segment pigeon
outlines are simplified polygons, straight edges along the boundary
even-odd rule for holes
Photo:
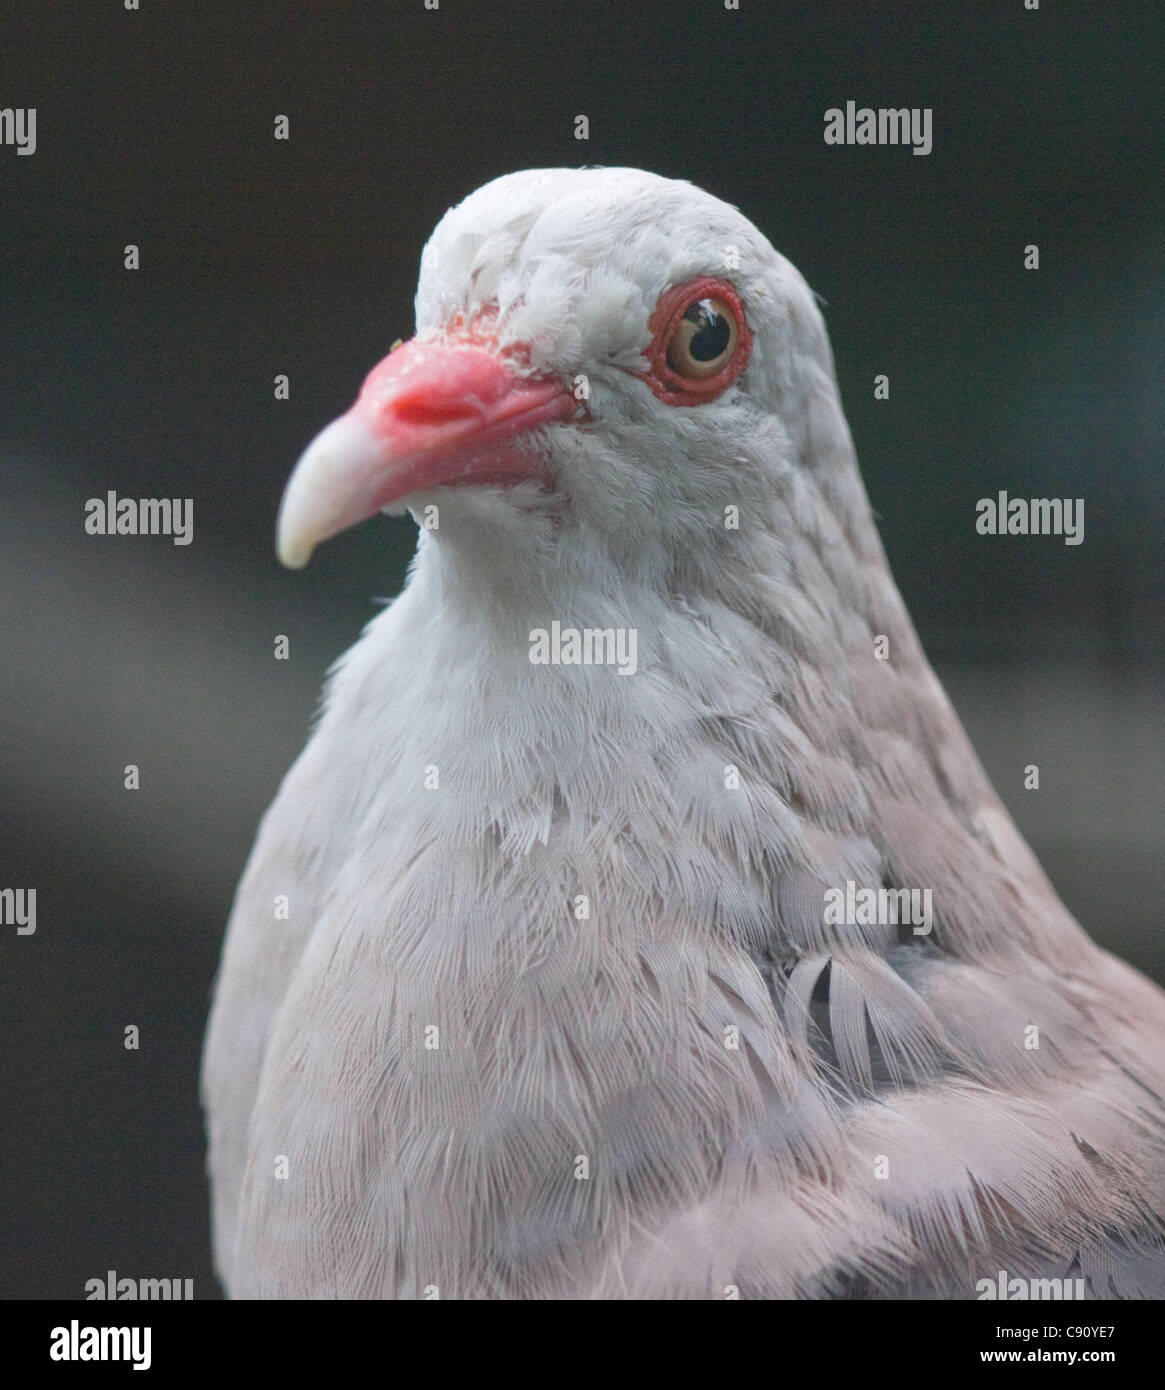
[[[818,302],[799,273],[738,210],[688,183],[625,167],[518,171],[490,182],[443,215],[421,257],[415,335],[373,368],[352,408],[311,442],[290,478],[278,519],[278,555],[298,568],[325,539],[380,512],[415,517],[420,539],[407,585],[333,668],[314,733],[264,817],[229,920],[203,1061],[216,1267],[230,1296],[249,1298],[655,1299],[1136,1298],[1165,1293],[1165,994],[1091,940],[1063,906],[986,777],[923,651],[889,570],[859,473]]]

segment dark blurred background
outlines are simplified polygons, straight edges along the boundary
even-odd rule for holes
[[[743,208],[823,295],[845,404],[890,559],[924,641],[997,787],[1067,902],[1097,939],[1162,978],[1163,810],[1165,311],[1165,22],[1157,5],[1044,3],[875,5],[656,0],[649,4],[469,0],[235,4],[108,0],[103,5],[5,6],[0,15],[0,107],[37,108],[36,154],[0,146],[0,886],[37,888],[36,934],[0,927],[4,1296],[78,1297],[93,1276],[193,1277],[197,1297],[214,1296],[196,1069],[222,928],[259,817],[305,738],[325,669],[401,582],[415,540],[411,522],[376,520],[324,546],[303,575],[281,572],[272,556],[275,510],[290,467],[309,437],[350,403],[366,370],[410,327],[419,251],[441,213],[490,177],[529,165],[630,164],[689,179]],[[1085,542],[977,535],[975,502],[1002,489],[1014,496],[1085,498]],[[195,542],[85,535],[84,503],[113,489],[122,497],[193,497]],[[857,105],[933,107],[933,151],[824,145],[824,111]],[[275,634],[291,637],[291,661],[273,660]],[[141,790],[122,789],[126,764],[141,765]],[[1023,790],[1024,764],[1040,765],[1040,790]],[[127,243],[141,247],[141,269],[122,268]],[[590,117],[590,142],[572,138],[578,113]],[[1023,269],[1026,244],[1039,244],[1039,272]],[[889,374],[891,399],[874,401],[877,373]],[[141,1028],[140,1051],[122,1046],[128,1024]],[[279,114],[290,117],[290,141],[272,138]],[[290,376],[290,400],[273,398],[279,373]]]

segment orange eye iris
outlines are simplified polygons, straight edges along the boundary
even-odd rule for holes
[[[653,339],[647,355],[652,368],[643,377],[658,398],[671,405],[698,405],[712,400],[722,394],[743,371],[751,354],[752,338],[739,295],[729,282],[708,277],[703,277],[669,288],[661,297],[650,323]]]

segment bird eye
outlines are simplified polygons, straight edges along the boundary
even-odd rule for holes
[[[719,371],[735,350],[738,335],[732,311],[722,300],[708,297],[697,301],[686,309],[668,346],[666,360],[669,367],[680,376],[695,379],[707,378]]]
[[[745,368],[751,351],[751,335],[739,295],[730,283],[706,277],[672,287],[663,294],[651,319],[652,343],[647,355],[652,369],[643,378],[659,398],[669,404],[696,405],[717,398]]]

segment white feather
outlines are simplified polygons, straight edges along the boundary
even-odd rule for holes
[[[204,1060],[218,1267],[234,1296],[398,1296],[489,1297],[754,1295],[974,1297],[979,1272],[1088,1268],[1108,1293],[1145,1293],[1161,1287],[1163,995],[1094,948],[1060,904],[989,786],[924,656],[885,563],[841,412],[825,328],[805,281],[737,211],[689,185],[626,169],[526,171],[491,183],[444,216],[422,258],[416,327],[431,336],[496,299],[503,342],[528,341],[531,369],[589,377],[590,418],[542,431],[556,490],[465,488],[411,499],[441,503],[440,531],[424,532],[409,585],[334,670],[320,724],[264,820],[232,913]],[[699,273],[731,276],[756,336],[748,370],[718,402],[687,409],[662,404],[639,379],[653,308],[665,287]],[[934,936],[898,945],[894,928],[828,926],[821,915],[825,888],[883,880],[933,890]],[[528,633],[551,625],[636,628],[639,672],[530,664]],[[890,636],[890,661],[874,659],[875,635]],[[274,919],[275,896],[288,896],[290,920]],[[740,508],[740,530],[723,527],[728,504]]]

